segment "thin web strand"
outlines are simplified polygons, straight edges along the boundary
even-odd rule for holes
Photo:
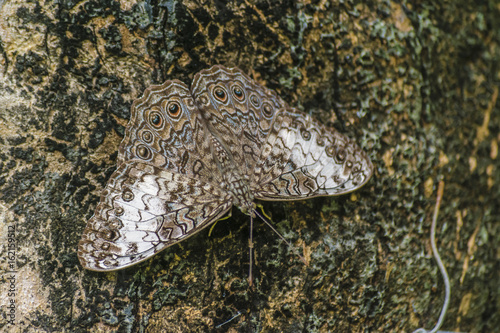
[[[444,191],[444,181],[440,181],[438,186],[436,203],[433,216],[431,227],[431,245],[434,257],[442,275],[445,287],[445,298],[443,306],[441,311],[440,316],[434,328],[430,331],[428,331],[424,328],[419,328],[412,333],[448,333],[448,331],[439,331],[444,319],[449,304],[451,291],[449,279],[446,269],[441,259],[436,245],[435,236],[436,226],[440,207]]]
[[[239,310],[234,316],[222,323],[214,327],[217,329],[218,329],[232,321],[236,318],[242,315],[242,314]]]

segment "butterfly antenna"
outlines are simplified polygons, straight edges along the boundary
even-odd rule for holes
[[[292,245],[289,241],[285,239],[283,235],[282,235],[273,227],[271,223],[264,218],[257,210],[252,211],[258,216],[260,217],[262,221],[274,231],[287,245],[291,248],[295,255],[297,255],[302,262],[307,266],[308,266],[308,264],[304,257],[299,254],[301,253],[298,253],[297,248]]]
[[[249,255],[250,259],[249,266],[249,285],[250,287],[253,285],[252,264],[253,266],[253,218],[254,217],[250,216],[250,227],[249,246]]]

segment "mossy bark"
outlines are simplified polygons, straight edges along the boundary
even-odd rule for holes
[[[480,4],[464,1],[442,4],[432,2],[350,1],[161,1],[125,2],[95,0],[50,2],[0,1],[0,201],[2,282],[0,327],[7,331],[52,331],[279,332],[409,332],[421,326],[432,328],[439,315],[444,295],[442,278],[430,251],[429,231],[438,180],[446,183],[437,232],[438,246],[450,276],[452,288],[451,304],[443,328],[449,331],[490,332],[500,326],[499,304],[500,180],[498,149],[500,122],[498,91],[500,56],[500,7],[493,2]],[[256,255],[254,287],[247,286],[249,217],[237,212],[217,224],[210,235],[207,230],[135,267],[112,273],[89,272],[80,267],[76,254],[78,240],[115,165],[117,148],[127,123],[131,102],[149,85],[176,78],[189,83],[196,72],[217,63],[229,66],[238,66],[291,103],[357,140],[376,164],[376,174],[367,186],[351,195],[289,203],[275,202],[263,204],[279,231],[301,251],[310,265],[306,266],[264,225],[257,222],[254,230]],[[14,300],[14,324],[10,323],[10,301]]]

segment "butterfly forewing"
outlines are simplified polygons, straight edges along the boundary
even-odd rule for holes
[[[214,159],[210,158],[213,149],[202,118],[186,85],[178,81],[167,81],[163,85],[153,86],[147,89],[142,97],[134,102],[130,121],[127,127],[124,139],[119,147],[118,168],[112,175],[102,195],[94,216],[89,221],[79,244],[78,256],[83,266],[93,270],[110,270],[122,268],[139,262],[153,255],[159,251],[197,232],[223,215],[232,205],[231,197],[219,187],[222,177]]]
[[[262,147],[268,135],[277,110],[287,104],[275,94],[276,93],[258,84],[240,70],[236,68],[228,69],[222,66],[214,66],[197,74],[193,81],[192,90],[193,96],[207,122],[207,126],[213,135],[224,142],[226,148],[234,158],[234,162],[242,173],[251,176],[258,161]]]
[[[124,139],[119,147],[118,164],[134,160],[142,161],[160,168],[217,183],[222,181],[217,166],[213,160],[204,157],[211,154],[211,147],[204,122],[187,86],[180,81],[172,80],[160,85],[155,85],[148,88],[142,97],[134,102],[131,109],[131,119],[127,127]]]
[[[110,178],[95,214],[88,223],[79,246],[78,255],[83,266],[92,270],[111,270],[123,268],[145,260],[161,250],[190,236],[223,216],[232,207],[231,198],[218,187],[208,182],[139,162],[123,163]]]

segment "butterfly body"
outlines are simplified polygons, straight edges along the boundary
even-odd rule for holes
[[[235,164],[233,159],[227,149],[223,147],[221,143],[212,136],[212,144],[214,148],[213,153],[213,157],[217,164],[223,181],[220,186],[232,195],[232,204],[238,207],[243,213],[252,215],[252,210],[255,208],[254,197],[250,189],[248,182],[248,178],[241,174]]]
[[[133,103],[130,121],[119,149],[117,170],[113,173],[104,190],[94,215],[89,221],[78,247],[78,257],[85,268],[98,271],[108,271],[124,268],[147,259],[163,249],[187,238],[218,220],[234,205],[247,215],[254,216],[255,200],[294,200],[347,193],[361,187],[372,176],[373,166],[365,153],[350,139],[334,130],[327,128],[307,115],[289,106],[272,91],[258,84],[238,69],[216,66],[195,75],[190,89],[182,82],[174,80],[147,89],[142,97]]]

